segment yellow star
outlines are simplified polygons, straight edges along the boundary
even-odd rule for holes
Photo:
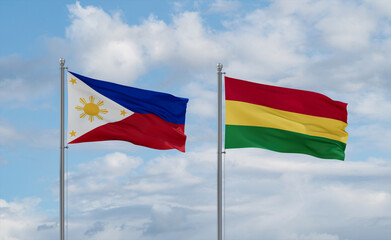
[[[73,137],[77,136],[76,135],[76,131],[75,133],[72,129],[72,132],[70,132],[70,136]]]
[[[76,79],[73,79],[73,78],[69,81],[73,84],[71,85],[76,84]]]
[[[125,116],[127,114],[125,110],[122,110],[120,114],[121,115]]]

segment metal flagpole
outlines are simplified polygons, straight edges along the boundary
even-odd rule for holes
[[[64,240],[65,233],[64,228],[64,147],[65,149],[64,142],[64,69],[65,59],[61,58],[59,60],[60,65],[61,93],[61,111],[60,116],[61,120],[60,121],[60,179],[59,183],[60,193],[60,240]]]
[[[218,163],[217,172],[217,186],[218,190],[217,199],[217,204],[218,226],[218,240],[222,240],[222,73],[223,75],[222,70],[223,66],[220,62],[217,66],[218,88],[218,142],[217,159]]]

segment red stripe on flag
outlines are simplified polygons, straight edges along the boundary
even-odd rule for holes
[[[185,146],[186,136],[184,133],[184,125],[167,122],[153,114],[146,114],[134,113],[134,114],[120,121],[106,124],[96,128],[74,140],[70,144],[74,143],[116,140],[128,141],[134,144],[151,148],[163,150],[168,149],[176,149],[185,153]]]
[[[335,101],[324,95],[314,92],[307,91],[261,84],[246,81],[228,77],[225,77],[225,96],[226,100],[240,101],[268,107],[286,111],[304,114],[321,117],[330,118],[347,122],[347,109],[346,111],[347,104],[339,101]]]

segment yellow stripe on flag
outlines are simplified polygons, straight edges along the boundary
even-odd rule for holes
[[[295,132],[313,136],[321,137],[336,140],[345,143],[347,142],[348,134],[345,130],[347,123],[335,119],[325,118],[308,115],[285,111],[275,109],[259,105],[236,101],[226,100],[226,124],[229,125],[255,126],[260,127],[272,128]]]

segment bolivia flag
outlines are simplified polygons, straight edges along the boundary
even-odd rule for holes
[[[76,74],[68,71],[68,144],[87,142],[114,140],[128,141],[134,144],[156,149],[177,149],[184,152],[185,148],[186,135],[184,133],[185,116],[188,99],[176,97],[169,94],[145,90],[116,84],[93,79]]]
[[[308,154],[319,158],[344,160],[344,152],[346,145],[348,134],[345,130],[347,123],[347,104],[342,102],[332,100],[326,96],[318,93],[253,83],[233,78],[225,77],[226,105],[225,148],[237,148],[256,147],[263,148],[279,152]]]

